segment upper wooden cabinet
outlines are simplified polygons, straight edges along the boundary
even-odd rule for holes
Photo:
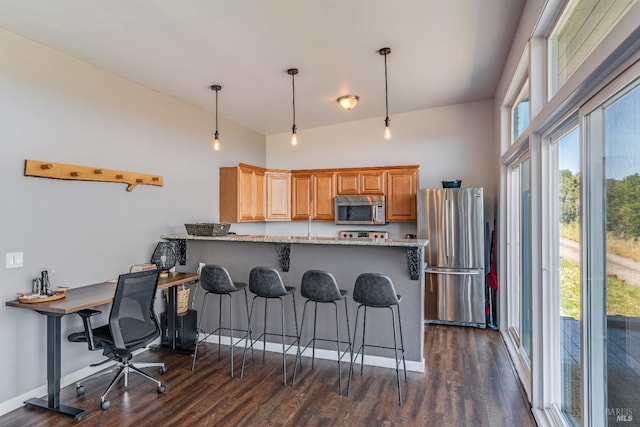
[[[288,171],[266,169],[240,163],[238,167],[220,167],[220,221],[225,222],[276,221],[297,220],[325,220],[330,221],[334,219],[334,199],[336,195],[386,195],[386,221],[391,222],[416,221],[416,196],[418,185],[418,166],[397,166],[362,168],[298,170]]]
[[[312,173],[312,220],[334,220],[334,197],[336,193],[335,186],[335,172],[321,172],[320,171]]]
[[[265,221],[265,169],[259,167],[243,164],[241,164],[237,167],[220,167],[220,222],[240,222]]]
[[[266,220],[275,221],[291,220],[291,172],[285,172],[267,171],[265,175],[266,181]]]
[[[360,170],[338,171],[336,174],[337,187],[336,194],[341,195],[385,195],[385,171],[384,169]]]
[[[397,169],[391,169],[386,172],[387,176],[386,207],[386,220],[390,222],[396,222],[415,221],[417,217],[416,206],[416,197],[418,185],[418,170],[416,166],[415,168]]]
[[[291,180],[292,220],[308,220],[310,216],[314,220],[333,220],[334,216],[333,199],[335,195],[335,172],[331,171],[313,170],[315,171],[292,171]]]
[[[291,175],[291,207],[292,205],[291,219],[296,220],[307,220],[312,215],[311,206],[312,184],[312,174],[307,172],[302,173],[293,171]]]

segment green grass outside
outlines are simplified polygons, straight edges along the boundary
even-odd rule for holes
[[[612,276],[607,276],[607,315],[619,315],[631,317],[640,317],[640,287],[629,284]],[[578,320],[580,319],[580,271],[579,264],[561,258],[560,273],[560,314],[563,316],[570,316]]]

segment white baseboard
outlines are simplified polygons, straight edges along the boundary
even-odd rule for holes
[[[374,366],[395,369],[395,360],[391,357],[374,356],[365,354],[364,359],[365,366]],[[338,358],[336,350],[329,350],[316,348],[315,357],[326,360],[337,361]],[[425,363],[423,357],[421,362],[413,361],[406,361],[406,369],[409,371],[425,373]],[[267,340],[265,350],[271,352],[282,353],[282,343],[268,342]],[[245,341],[243,338],[234,338],[234,342],[235,346],[244,349]],[[212,335],[207,338],[206,342],[214,344],[218,343],[218,335]],[[229,346],[231,341],[229,337],[221,335],[221,344]],[[254,349],[262,351],[263,347],[262,341],[254,343]],[[312,357],[312,349],[308,348],[302,354],[303,357]],[[296,345],[287,351],[287,354],[295,356],[297,349]],[[344,356],[343,361],[348,363],[350,361],[347,353],[346,359]],[[359,356],[358,362],[361,360]]]

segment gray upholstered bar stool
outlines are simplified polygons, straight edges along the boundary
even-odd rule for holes
[[[347,301],[347,291],[339,289],[334,276],[330,273],[326,271],[316,270],[309,270],[304,273],[301,282],[301,293],[303,297],[308,298],[304,305],[300,329],[300,333],[302,333],[307,305],[310,301],[314,303],[313,336],[302,350],[303,353],[312,344],[312,370],[314,366],[316,342],[317,340],[337,343],[337,358],[339,378],[339,393],[342,394],[342,383],[341,360],[347,352],[351,353],[351,340]],[[316,332],[318,303],[330,303],[334,305],[336,322],[336,339],[316,338]],[[341,348],[339,315],[336,301],[344,300],[347,328],[348,346],[343,352]],[[292,386],[294,385],[298,366],[297,362],[301,355],[300,344],[300,338],[298,341],[298,348],[292,381]]]
[[[384,349],[394,350],[395,354],[395,366],[397,381],[399,404],[402,405],[402,397],[400,381],[399,365],[402,360],[405,380],[407,382],[405,354],[399,304],[401,300],[401,296],[396,294],[392,281],[388,276],[381,273],[362,273],[356,279],[353,296],[354,301],[359,303],[357,310],[353,339],[355,346],[357,333],[358,319],[361,308],[364,308],[363,323],[363,329],[362,344],[354,356],[352,352],[347,391],[347,395],[349,395],[354,363],[356,362],[358,354],[361,354],[361,376],[363,372],[365,347],[374,347]],[[366,316],[368,308],[386,308],[390,310],[392,322],[394,342],[394,347],[387,346],[373,345],[365,344]],[[397,344],[397,340],[395,316],[393,307],[396,307],[400,338],[400,348]]]
[[[247,349],[250,347],[253,352],[254,343],[262,339],[263,343],[263,363],[265,359],[266,336],[280,336],[282,340],[283,378],[283,384],[286,385],[287,374],[286,371],[286,353],[290,348],[298,343],[298,329],[295,299],[295,287],[285,286],[278,271],[275,268],[259,266],[252,269],[250,273],[249,286],[250,291],[255,295],[252,300],[251,307],[249,314],[249,324],[248,329],[252,330],[253,312],[256,298],[263,298],[265,302],[264,309],[264,324],[263,333],[254,340],[250,338],[245,344],[241,373],[241,378],[243,377],[245,365]],[[281,334],[267,332],[267,323],[268,301],[271,299],[279,299],[281,308]],[[292,296],[295,328],[295,336],[285,334],[285,313],[283,296]],[[287,348],[286,343],[286,338],[294,338],[294,340]]]
[[[198,332],[202,331],[201,326],[204,315],[204,306],[208,295],[212,294],[219,295],[218,328],[206,334],[201,341],[197,339],[193,356],[192,367],[192,372],[195,368],[196,360],[199,343],[206,340],[212,334],[218,333],[218,355],[220,358],[221,336],[220,332],[224,330],[230,331],[230,360],[231,377],[234,377],[234,347],[238,342],[251,336],[248,326],[247,330],[237,329],[246,332],[244,336],[239,338],[234,342],[233,312],[232,309],[232,294],[240,291],[244,291],[244,296],[247,313],[247,320],[249,315],[248,298],[245,283],[234,282],[225,267],[217,265],[208,264],[203,266],[200,275],[200,285],[206,291],[202,301],[201,315],[198,325]],[[229,327],[222,327],[222,300],[225,295],[229,297]]]

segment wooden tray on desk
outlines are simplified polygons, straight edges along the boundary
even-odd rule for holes
[[[65,298],[68,287],[57,287],[54,295],[44,296],[36,294],[24,293],[18,293],[18,299],[20,303],[28,304],[37,303],[48,302],[57,300]]]

